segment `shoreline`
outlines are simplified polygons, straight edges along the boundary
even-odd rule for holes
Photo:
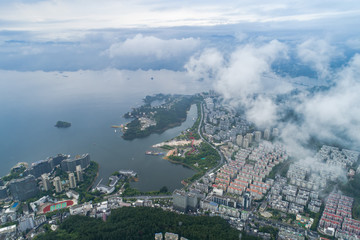
[[[176,161],[168,158],[166,157],[167,156],[163,157],[163,159],[168,161],[174,164],[179,164],[189,168],[197,172],[198,172],[198,170],[191,166],[185,163]]]
[[[136,139],[145,138],[151,135],[152,134],[156,133],[157,134],[161,134],[165,132],[165,131],[175,127],[181,126],[182,123],[186,121],[186,119],[184,119],[179,122],[170,124],[167,126],[163,128],[159,129],[157,129],[150,131],[143,135],[138,135],[131,137],[126,137],[123,133],[122,137],[124,140],[131,141]],[[141,131],[146,131],[146,129]]]

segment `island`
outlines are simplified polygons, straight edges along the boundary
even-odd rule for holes
[[[170,95],[158,94],[153,96],[146,96],[143,105],[137,108],[133,108],[132,111],[125,114],[123,118],[132,119],[132,121],[126,124],[123,129],[124,133],[122,137],[126,140],[132,140],[136,138],[141,138],[146,137],[153,133],[162,133],[168,129],[179,125],[186,120],[187,112],[190,108],[192,104],[195,104],[202,100],[201,95]],[[154,106],[152,104],[156,101],[162,103]]]
[[[63,121],[57,121],[56,125],[55,126],[55,127],[60,128],[67,128],[71,126],[71,123]]]

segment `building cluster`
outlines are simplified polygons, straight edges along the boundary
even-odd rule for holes
[[[289,231],[290,230],[281,229],[278,234],[278,239],[281,240],[295,239],[298,240],[304,240],[306,239],[305,236],[302,235],[297,232]]]
[[[287,177],[290,181],[290,184],[294,185],[300,188],[306,189],[309,191],[319,191],[325,188],[328,181],[336,181],[340,175],[341,177],[350,167],[349,175],[353,176],[355,174],[355,170],[351,169],[352,165],[357,162],[359,156],[359,152],[345,149],[339,150],[339,148],[323,145],[321,149],[316,153],[315,157],[310,160],[312,161],[303,161],[308,163],[307,164],[293,163],[289,168],[287,173]],[[318,209],[316,201],[312,201],[310,206],[314,209]]]
[[[204,134],[208,137],[209,140],[216,142],[224,142],[229,141],[239,147],[247,148],[251,146],[253,142],[259,143],[262,138],[269,141],[273,137],[277,137],[279,134],[279,130],[274,127],[271,133],[270,129],[265,129],[263,133],[261,131],[257,131],[249,132],[252,127],[252,123],[248,121],[243,117],[237,115],[234,110],[230,109],[226,109],[222,106],[221,101],[217,98],[213,98],[209,97],[205,99],[204,110],[204,117],[205,123],[203,129]]]
[[[109,179],[110,182],[108,186],[103,184],[98,184],[95,189],[101,192],[106,194],[110,194],[115,191],[116,184],[117,184],[120,179],[118,176],[110,176]]]
[[[155,236],[155,240],[188,240],[187,238],[181,237],[179,239],[179,235],[175,233],[166,232],[165,234],[161,233],[156,233]]]
[[[100,191],[101,193],[110,194],[114,192],[116,188],[116,186],[120,180],[124,180],[126,178],[132,178],[137,176],[137,174],[135,171],[131,170],[119,170],[118,173],[118,175],[113,175],[109,177],[109,181],[108,185],[102,184],[102,179],[98,184],[93,190],[93,191],[96,190]]]
[[[18,235],[23,233],[30,229],[35,229],[37,228],[46,222],[46,216],[42,215],[38,216],[34,213],[30,213],[28,206],[26,205],[23,206],[22,210],[23,211],[19,210],[21,203],[19,202],[14,202],[10,205],[4,205],[4,208],[0,212],[0,220],[2,225],[11,223],[18,222],[18,223],[0,229],[0,236],[5,236],[6,239],[15,239]]]
[[[131,206],[131,204],[129,203],[123,202],[122,198],[120,197],[112,197],[108,199],[107,200],[100,203],[94,203],[88,202],[70,207],[70,215],[81,215],[88,216],[96,218],[99,218],[105,221],[110,214],[112,209],[115,209],[126,206]]]
[[[348,168],[352,166],[358,159],[360,153],[357,151],[350,150],[344,149],[340,150],[339,148],[325,145],[323,145],[321,149],[318,152],[315,157],[318,161],[324,162],[329,166],[333,166],[337,168],[347,169]]]
[[[237,197],[243,195],[243,193],[249,193],[252,198],[257,199],[261,199],[269,190],[272,184],[272,180],[265,180],[266,176],[272,171],[273,167],[287,159],[288,156],[283,146],[279,144],[272,144],[269,142],[261,142],[257,147],[250,149],[240,149],[235,155],[235,160],[231,160],[217,171],[215,180],[212,186],[215,189],[220,189],[224,192]]]
[[[352,219],[352,210],[354,199],[343,195],[338,193],[331,193],[326,200],[325,208],[323,212],[322,216],[319,222],[319,228],[325,233],[332,236],[335,234],[335,237],[343,239],[360,239],[360,221]]]
[[[82,156],[78,156],[73,159],[69,159],[67,155],[62,155],[62,154],[55,157],[33,163],[29,169],[26,169],[21,178],[13,179],[6,183],[5,186],[0,186],[0,199],[8,199],[10,194],[12,199],[22,201],[34,197],[38,194],[40,189],[47,191],[51,191],[53,186],[56,192],[62,192],[65,183],[71,188],[76,188],[78,182],[83,180],[83,170],[87,168],[90,164],[90,158],[89,154],[83,154]],[[68,182],[61,181],[59,177],[55,177],[51,178],[51,175],[57,166],[61,166],[61,169],[68,172]],[[39,187],[37,179],[41,179]]]
[[[322,204],[321,200],[319,198],[319,193],[316,191],[311,191],[308,189],[289,184],[286,178],[277,175],[274,183],[271,189],[269,196],[269,206],[274,209],[276,209],[285,213],[298,214],[304,212],[306,205],[308,209],[313,212],[319,212]]]
[[[89,154],[84,154],[81,156],[77,156],[73,159],[66,159],[61,162],[61,170],[68,172],[68,180],[61,180],[59,176],[52,177],[52,174],[47,172],[41,174],[41,180],[42,186],[39,186],[45,191],[50,191],[55,190],[55,192],[59,193],[65,190],[74,189],[76,188],[79,182],[83,181],[83,172],[90,164],[90,158]]]
[[[210,213],[210,215],[217,215],[225,218],[232,217],[240,218],[242,213],[241,209],[249,209],[253,200],[258,200],[263,198],[270,189],[273,183],[273,179],[265,179],[275,166],[288,158],[288,156],[283,146],[279,144],[273,144],[269,142],[261,142],[257,147],[245,149],[240,149],[235,156],[235,160],[230,160],[226,163],[215,173],[211,173],[203,177],[200,182],[198,181],[191,185],[189,191],[175,190],[173,194],[173,205],[174,209],[185,212],[190,210],[194,211],[199,208]]]
[[[307,166],[297,164],[296,162],[289,167],[288,173],[287,171],[287,176],[289,179],[291,184],[304,188],[317,191],[326,187],[326,183],[329,178],[333,178],[335,176],[333,175],[329,175],[327,169],[325,169],[318,171],[314,171],[310,166],[306,165]]]
[[[3,229],[4,233],[8,236],[20,232],[24,232],[28,229],[35,229],[44,222],[44,218],[40,216],[35,216],[38,206],[48,199],[47,197],[40,198],[37,202],[29,204],[35,213],[29,213],[27,204],[23,205],[23,214],[18,212],[17,208],[21,205],[21,201],[25,201],[31,198],[38,196],[40,190],[47,191],[51,191],[54,189],[57,193],[67,190],[66,194],[70,198],[79,199],[79,194],[71,190],[76,188],[78,182],[83,180],[83,170],[90,165],[90,158],[89,154],[84,154],[70,159],[68,155],[58,154],[60,155],[43,160],[34,163],[22,173],[19,178],[13,179],[7,182],[0,181],[0,200],[5,203],[4,207],[0,213],[0,218],[1,224],[18,221],[18,225],[14,227]],[[56,167],[68,172],[68,180],[61,180],[59,176],[54,176]],[[14,203],[10,206],[6,203]]]

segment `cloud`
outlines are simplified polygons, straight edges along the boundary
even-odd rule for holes
[[[189,75],[195,79],[204,80],[208,81],[211,80],[218,75],[218,73],[223,66],[224,64],[224,59],[222,53],[220,53],[217,49],[213,48],[209,49],[206,49],[202,52],[198,54],[191,56],[191,57],[184,67]]]
[[[358,133],[360,130],[360,108],[359,104],[360,100],[360,81],[358,77],[360,74],[360,55],[356,54],[345,67],[334,75],[336,84],[327,91],[318,93],[313,97],[304,99],[304,101],[302,105],[298,107],[298,111],[304,115],[305,119],[304,125],[302,127],[322,139],[347,143],[351,142],[355,146],[360,146],[360,136]]]
[[[307,64],[313,68],[317,73],[318,77],[322,79],[329,77],[330,73],[330,64],[332,59],[337,56],[341,56],[341,54],[337,48],[331,45],[326,41],[322,39],[310,39],[300,44],[297,48],[297,53],[299,58],[303,63]]]
[[[212,81],[215,89],[226,98],[243,100],[249,98],[255,93],[272,90],[270,89],[264,89],[263,86],[268,85],[271,87],[274,74],[271,69],[271,65],[278,57],[286,57],[287,47],[278,41],[274,40],[269,43],[257,46],[250,44],[240,46],[226,58],[222,53],[215,49],[206,49],[201,54],[191,57],[185,68],[191,76],[198,78],[202,77]],[[267,84],[268,80],[271,84]]]
[[[273,72],[271,66],[274,61],[279,58],[287,58],[287,46],[276,40],[258,45],[248,44],[239,46],[236,50],[228,55],[221,53],[215,49],[207,49],[195,56],[191,57],[185,67],[189,75],[197,79],[202,79],[207,84],[211,84],[217,92],[218,92],[232,105],[237,107],[242,106],[247,110],[246,116],[260,127],[264,127],[274,124],[277,118],[276,104],[273,103],[272,99],[266,96],[266,94],[273,93],[278,93],[291,90],[291,85]]]
[[[357,149],[360,145],[360,138],[358,134],[360,130],[360,109],[359,105],[360,99],[360,79],[360,55],[356,55],[342,68],[331,69],[331,63],[340,56],[338,49],[330,45],[327,41],[320,39],[310,39],[295,46],[296,53],[302,58],[304,65],[313,67],[318,71],[320,76],[318,80],[298,75],[294,78],[287,75],[281,76],[274,71],[273,64],[282,59],[288,61],[290,65],[296,65],[296,59],[288,59],[289,45],[283,43],[276,40],[260,43],[239,45],[233,52],[225,52],[213,48],[205,50],[192,56],[185,66],[188,75],[195,79],[201,79],[205,85],[210,85],[225,98],[226,102],[236,107],[242,107],[245,111],[246,118],[261,129],[277,126],[281,132],[281,139],[296,158],[310,160],[314,155],[313,150],[308,148],[310,139],[314,138],[329,144],[340,143],[348,147]],[[298,85],[299,81],[309,87],[325,84],[329,89],[307,91],[303,85]],[[291,92],[297,85],[301,87],[299,93]],[[283,121],[283,117],[287,114],[293,115],[289,120]],[[281,101],[274,101],[279,94],[283,97]],[[328,82],[320,80],[325,75]]]
[[[277,107],[275,103],[269,98],[262,96],[257,97],[254,101],[251,101],[247,111],[246,112],[246,118],[250,121],[256,123],[256,126],[263,129],[268,128],[275,125],[278,119],[277,118]]]
[[[271,89],[264,89],[263,86],[267,85],[267,81],[272,82],[274,74],[271,69],[271,65],[274,61],[276,59],[280,57],[286,57],[287,49],[286,45],[283,44],[278,41],[274,40],[266,44],[260,46],[256,46],[249,44],[239,47],[236,51],[232,53],[229,60],[221,70],[215,83],[215,88],[227,98],[233,98],[244,100],[250,97],[255,93],[259,93],[265,91],[271,91]]]
[[[360,38],[351,38],[346,40],[346,45],[353,49],[358,50],[360,50]]]
[[[165,40],[157,37],[151,36],[143,36],[142,34],[138,34],[133,38],[127,39],[122,42],[112,44],[105,52],[107,54],[112,58],[119,57],[141,57],[154,58],[158,60],[162,59],[169,59],[174,58],[192,53],[200,44],[200,40],[192,38],[172,39]]]
[[[359,4],[356,0],[343,2],[333,1],[320,4],[309,0],[297,2],[291,2],[280,0],[272,1],[271,4],[264,0],[252,1],[240,1],[228,0],[220,2],[216,1],[147,1],[143,0],[135,1],[127,1],[105,0],[101,2],[94,0],[68,0],[58,1],[54,0],[34,1],[18,0],[20,1],[0,1],[0,22],[4,23],[2,27],[7,30],[14,30],[41,31],[45,29],[49,31],[78,30],[88,29],[150,27],[206,26],[224,25],[242,23],[249,23],[304,22],[324,19],[328,22],[346,17],[358,18],[359,12]]]

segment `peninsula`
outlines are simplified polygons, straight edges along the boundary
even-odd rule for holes
[[[133,108],[131,112],[126,113],[123,117],[134,120],[125,125],[123,137],[126,140],[133,140],[131,139],[146,137],[153,133],[161,133],[168,129],[179,125],[186,120],[187,111],[189,110],[192,104],[195,104],[201,100],[201,95],[171,95],[157,94],[157,95],[145,97],[143,105],[137,108]],[[155,106],[151,105],[156,101],[160,102],[162,103]]]

